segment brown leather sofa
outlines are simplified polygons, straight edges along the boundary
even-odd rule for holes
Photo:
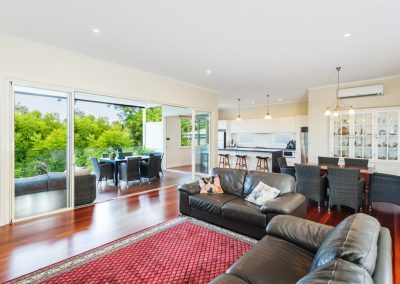
[[[266,233],[265,229],[269,221],[275,216],[281,214],[293,215],[304,218],[306,215],[306,198],[302,195],[295,192],[295,180],[291,175],[234,169],[213,168],[210,175],[219,175],[224,194],[199,194],[200,190],[198,181],[190,183],[183,184],[178,187],[180,196],[179,207],[181,213],[199,219],[221,226],[251,237],[259,239],[263,237]],[[281,191],[279,196],[273,200],[259,206],[244,200],[261,181]]]
[[[281,215],[273,218],[266,229],[267,235],[259,241],[256,245],[229,268],[227,272],[213,280],[211,284],[241,284],[248,283],[257,284],[296,283],[300,284],[313,283],[350,283],[354,284],[361,283],[367,283],[392,284],[392,242],[389,230],[381,227],[376,219],[368,215],[360,213],[351,215],[340,223],[337,227],[333,227],[290,216]]]

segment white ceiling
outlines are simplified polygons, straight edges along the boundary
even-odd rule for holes
[[[342,65],[342,82],[368,79],[400,74],[400,0],[305,0],[301,1],[291,0],[240,1],[234,0],[204,0],[200,1],[180,0],[139,1],[125,0],[108,1],[104,0],[43,0],[39,1],[15,0],[0,0],[0,32],[11,34],[61,47],[130,66],[142,70],[215,90],[220,94],[220,107],[236,106],[236,98],[242,98],[243,106],[265,104],[267,92],[271,94],[271,103],[276,103],[280,97],[285,102],[306,100],[306,88],[336,83],[335,67]],[[96,27],[101,31],[98,35],[91,31]],[[351,37],[342,37],[347,32],[352,33]],[[213,71],[210,75],[205,74],[208,69]]]

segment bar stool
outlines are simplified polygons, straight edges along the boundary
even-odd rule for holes
[[[219,154],[219,166],[220,168],[222,164],[222,168],[230,168],[229,156],[231,155],[228,154]]]
[[[269,157],[256,156],[257,160],[256,172],[257,171],[265,171],[269,172],[269,168],[268,163]]]
[[[236,168],[242,169],[246,169],[247,171],[247,161],[246,159],[247,155],[236,155],[236,163],[235,168],[238,169]]]

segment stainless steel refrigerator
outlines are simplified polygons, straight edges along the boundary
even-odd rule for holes
[[[308,163],[308,127],[301,127],[300,137],[300,141],[301,159],[301,164]]]

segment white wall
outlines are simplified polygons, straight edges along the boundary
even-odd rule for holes
[[[164,118],[166,122],[166,138],[170,138],[166,142],[166,153],[165,157],[166,161],[166,168],[177,167],[182,166],[191,165],[192,161],[191,147],[182,147],[180,143],[181,143],[180,138],[181,133],[180,124],[180,116],[169,116]]]
[[[163,126],[163,122],[147,122],[146,124],[145,139],[144,144],[147,149],[149,149],[153,150],[157,152],[163,152],[164,139]]]
[[[10,219],[9,193],[11,186],[11,154],[12,146],[10,136],[12,132],[11,128],[12,104],[7,86],[9,80],[13,80],[43,87],[54,88],[63,88],[67,90],[76,90],[116,97],[147,101],[164,104],[205,109],[212,112],[211,137],[212,149],[211,163],[215,165],[217,144],[218,99],[215,92],[188,84],[154,75],[123,66],[54,47],[6,35],[0,34],[0,122],[1,144],[0,154],[1,160],[0,173],[0,225],[8,223]]]
[[[308,90],[308,100],[309,148],[309,154],[310,162],[317,162],[317,158],[319,155],[324,156],[329,154],[329,117],[325,116],[325,111],[328,105],[332,104],[335,100],[336,90],[336,86],[328,86],[324,87],[314,88]],[[394,78],[379,79],[343,84],[342,87],[352,87],[376,84],[384,84],[384,96],[375,96],[347,99],[345,100],[346,104],[352,105],[355,109],[384,107],[395,106],[400,106],[400,77],[392,77]]]

